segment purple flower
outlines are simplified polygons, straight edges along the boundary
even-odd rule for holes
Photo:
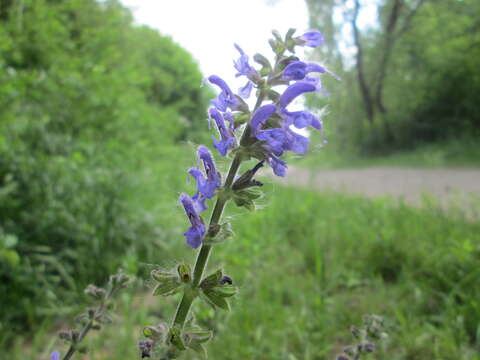
[[[232,148],[236,146],[236,140],[231,127],[227,128],[225,124],[224,118],[220,112],[215,108],[209,108],[209,114],[210,118],[214,119],[221,137],[221,141],[212,136],[213,142],[214,142],[214,146],[219,152],[222,156],[226,156],[228,149]],[[229,123],[232,124],[232,122]]]
[[[293,125],[297,128],[301,129],[310,126],[318,130],[320,130],[322,127],[320,120],[314,115],[308,111],[301,111],[289,112],[285,111],[287,118],[286,122],[290,125],[294,124]]]
[[[307,74],[314,72],[319,73],[325,73],[326,69],[320,65],[315,63],[307,63],[300,61],[295,61],[286,66],[283,72],[283,78],[286,80],[303,80]]]
[[[186,238],[187,244],[193,248],[198,248],[201,244],[206,231],[206,228],[201,218],[195,209],[195,206],[191,198],[186,194],[182,193],[179,199],[184,208],[186,214],[192,226],[184,234]]]
[[[239,45],[235,44],[234,45],[236,49],[237,49],[240,54],[240,56],[238,60],[234,62],[234,66],[237,71],[236,77],[243,76],[245,76],[251,80],[255,79],[258,75],[256,70],[251,66],[249,64],[249,58],[240,47]]]
[[[194,205],[195,211],[200,212],[205,211],[207,208],[205,200],[213,197],[217,188],[221,187],[221,178],[220,174],[216,169],[211,153],[204,145],[200,145],[197,152],[197,156],[203,163],[205,171],[206,177],[204,175],[198,168],[190,168],[188,172],[196,181],[197,193],[192,198]]]
[[[267,144],[269,149],[273,154],[277,156],[281,156],[286,149],[287,143],[287,134],[284,128],[273,128],[271,129],[261,130],[257,132],[256,139],[263,141]]]
[[[217,98],[212,100],[212,104],[220,111],[225,112],[229,108],[232,110],[237,110],[240,105],[240,101],[238,100],[225,81],[219,77],[215,75],[211,75],[208,79],[210,83],[211,83],[219,87],[221,91]]]
[[[312,92],[316,91],[316,86],[310,83],[306,82],[298,82],[289,86],[280,97],[279,101],[279,105],[281,110],[285,109],[295,98],[307,92]]]
[[[286,163],[273,155],[271,155],[267,158],[267,162],[269,163],[273,170],[275,175],[280,176],[282,177],[286,175],[287,167]]]
[[[253,86],[253,82],[249,81],[243,87],[239,88],[239,94],[242,98],[246,99],[250,97]]]
[[[198,190],[192,198],[193,204],[194,204],[194,208],[197,213],[202,212],[208,209],[207,204],[206,206],[205,202],[207,198],[199,191]]]
[[[305,33],[301,36],[298,38],[304,42],[301,44],[300,45],[308,46],[314,48],[324,43],[324,38],[322,34],[317,30],[312,30]]]
[[[60,353],[59,351],[55,351],[53,352],[52,352],[50,356],[51,360],[60,360]]]
[[[250,125],[252,129],[253,134],[256,135],[268,118],[273,115],[276,111],[276,106],[272,104],[268,104],[263,106],[262,106],[258,109],[255,112],[252,116],[250,123]]]
[[[285,130],[287,140],[284,146],[284,151],[292,151],[298,154],[303,154],[307,151],[310,140],[306,137],[291,130],[290,127],[286,127]]]

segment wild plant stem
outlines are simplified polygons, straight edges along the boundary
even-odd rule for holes
[[[200,282],[207,264],[212,249],[211,245],[203,244],[197,256],[197,257],[193,273],[193,281],[192,285],[194,288],[198,286]],[[195,295],[191,292],[185,291],[178,307],[173,321],[173,325],[183,328],[184,323],[188,315],[188,313],[195,297]],[[209,228],[214,225],[219,223],[224,208],[227,202],[228,201],[219,195],[215,204],[209,223]],[[224,186],[227,190],[231,187],[235,176],[241,164],[241,159],[237,154],[232,162]]]
[[[95,312],[93,316],[89,321],[83,328],[81,331],[75,344],[72,344],[63,359],[64,360],[68,360],[73,356],[77,349],[77,345],[82,341],[87,334],[92,328],[93,326],[94,320],[97,316],[99,314],[103,311],[106,303],[113,293],[114,289],[114,287],[112,286],[100,305]]]
[[[193,278],[192,287],[195,289],[199,284],[201,280],[209,258],[213,246],[207,244],[203,244],[197,256],[193,272]],[[189,312],[191,306],[196,296],[194,291],[185,291],[181,300],[177,308],[173,322],[173,326],[176,326],[182,329]],[[221,218],[225,206],[228,200],[218,195],[209,223],[209,228],[213,225],[218,224]],[[242,160],[241,156],[237,154],[234,158],[231,164],[225,181],[224,188],[226,189],[230,189],[233,183],[235,177],[241,164]],[[252,113],[254,113],[261,105],[265,97],[265,93],[261,92],[258,97]],[[249,136],[250,136],[249,126],[247,125],[242,135],[242,140]]]

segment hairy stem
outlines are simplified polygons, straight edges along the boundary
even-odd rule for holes
[[[212,249],[211,245],[203,244],[198,254],[193,272],[193,287],[197,287],[200,282],[207,264]],[[194,299],[195,297],[189,292],[185,292],[178,307],[172,324],[182,328]],[[218,223],[220,219],[227,201],[223,198],[219,196],[214,207],[209,223],[209,227]],[[232,162],[224,186],[226,189],[230,188],[241,163],[241,158],[237,155]]]
[[[212,249],[212,245],[203,244],[197,256],[193,272],[193,280],[192,287],[195,288],[199,285],[208,262],[209,257]],[[173,325],[182,328],[188,315],[191,306],[195,298],[195,294],[186,290],[177,308],[175,316],[173,321]],[[209,223],[209,228],[213,225],[218,224],[221,218],[225,206],[228,201],[224,198],[218,195]],[[230,189],[233,183],[235,177],[241,164],[242,160],[241,156],[237,154],[234,158],[231,164],[225,181],[224,188],[226,189]],[[255,112],[260,107],[265,97],[264,93],[262,91],[258,97],[253,112]],[[249,126],[247,125],[242,135],[242,139],[250,135]]]
[[[114,286],[112,286],[101,304],[97,309],[92,319],[90,319],[88,323],[84,326],[79,335],[78,339],[75,344],[72,344],[63,359],[64,360],[68,360],[73,356],[77,349],[77,345],[81,342],[90,330],[92,329],[94,321],[95,318],[104,311],[104,308],[107,301],[111,296],[112,295],[114,290]]]

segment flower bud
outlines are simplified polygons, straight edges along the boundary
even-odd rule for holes
[[[365,352],[369,353],[374,352],[376,348],[375,344],[371,343],[367,343],[362,345],[362,350]]]
[[[361,330],[356,327],[353,324],[350,329],[351,332],[354,337],[358,339],[361,335]]]
[[[148,357],[148,358],[151,357],[152,349],[153,351],[154,341],[150,339],[145,339],[147,340],[140,341],[138,344],[139,349],[141,354],[142,359]]]
[[[172,327],[169,332],[168,339],[169,343],[171,344],[179,350],[186,350],[186,348],[182,338],[180,329],[176,328],[177,327]]]
[[[106,293],[105,289],[98,287],[92,284],[90,284],[85,288],[84,293],[90,296],[96,300],[100,300],[104,298]]]
[[[159,340],[164,339],[164,337],[168,332],[168,327],[165,323],[161,323],[155,326],[148,326],[143,329],[143,333],[145,337],[150,338],[155,340]]]
[[[224,285],[227,284],[232,285],[233,283],[233,279],[230,277],[226,275],[224,275],[221,279],[219,283],[220,285]]]
[[[189,283],[191,280],[191,272],[190,267],[186,264],[182,264],[178,265],[177,269],[180,280],[184,283]]]
[[[212,288],[218,285],[223,275],[222,270],[217,270],[216,272],[204,278],[200,284],[201,289],[207,289]]]

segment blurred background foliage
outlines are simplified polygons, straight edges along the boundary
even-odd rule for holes
[[[327,87],[335,96],[326,100],[312,99],[311,105],[328,105],[331,120],[328,124],[328,137],[335,151],[371,155],[383,155],[400,151],[411,150],[433,143],[448,143],[460,139],[478,144],[480,129],[480,102],[476,99],[480,89],[480,24],[478,17],[480,10],[480,2],[473,0],[384,0],[378,1],[306,0],[310,14],[311,25],[322,29],[326,38],[326,46],[319,48],[315,57],[325,61],[342,78],[341,82],[326,79]],[[378,15],[378,21],[370,17],[365,26],[365,16]]]
[[[83,289],[86,283],[102,281],[121,264],[126,251],[147,261],[155,240],[156,225],[130,210],[128,200],[135,183],[134,172],[141,167],[142,160],[164,157],[181,140],[200,138],[199,130],[204,128],[205,111],[209,96],[208,89],[200,87],[202,76],[191,55],[168,38],[149,28],[133,26],[131,14],[116,1],[73,0],[63,1],[32,0],[1,0],[0,5],[0,148],[0,291],[2,295],[0,330],[32,327],[40,317],[60,304],[69,305],[69,300],[63,297]]]
[[[108,275],[120,268],[143,279],[155,264],[170,266],[173,259],[191,261],[194,255],[183,246],[184,217],[176,203],[179,192],[194,187],[186,182],[185,170],[195,162],[192,143],[209,141],[205,114],[211,92],[201,85],[202,75],[192,56],[170,39],[147,27],[134,25],[130,11],[114,0],[0,0],[0,351],[10,359],[46,359],[53,346],[55,330],[83,306],[81,295],[86,283],[103,284]],[[390,341],[372,358],[385,359],[477,359],[480,350],[479,225],[460,210],[444,213],[430,198],[421,210],[388,199],[374,200],[267,185],[262,211],[246,215],[229,208],[237,237],[216,250],[212,266],[224,266],[242,289],[230,315],[217,314],[200,305],[199,322],[214,328],[217,335],[209,348],[213,359],[330,359],[351,341],[347,328],[360,322],[363,314],[380,313],[389,319]],[[342,77],[341,83],[324,75],[325,87],[333,94],[329,99],[308,98],[309,105],[319,110],[328,104],[325,132],[330,145],[306,158],[305,164],[329,163],[333,166],[349,166],[347,160],[361,157],[365,164],[391,153],[394,164],[423,165],[479,165],[480,91],[480,3],[476,0],[380,0],[376,1],[307,0],[311,25],[325,33],[326,45],[311,55]],[[90,359],[137,358],[136,343],[142,325],[170,316],[178,299],[155,301],[143,292],[149,286],[139,282],[134,294],[123,294],[115,324],[100,337],[92,336],[88,343],[98,351]],[[359,15],[372,6],[381,15],[367,26],[359,26]],[[412,157],[394,158],[408,150]]]

